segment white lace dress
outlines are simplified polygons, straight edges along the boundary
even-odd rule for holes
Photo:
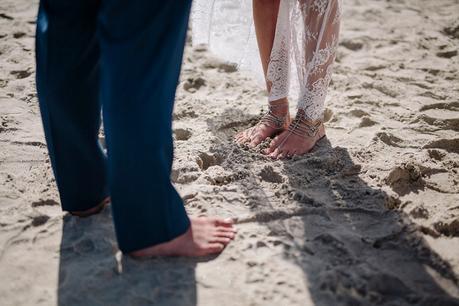
[[[287,97],[291,100],[296,99],[298,108],[304,111],[305,119],[312,120],[320,120],[323,116],[325,99],[332,72],[332,68],[338,43],[338,38],[342,8],[342,0],[280,0],[280,4],[274,41],[267,73],[264,77],[266,82],[270,84],[269,101],[273,101]],[[248,69],[254,71],[263,77],[263,72],[257,47],[252,15],[252,0],[194,0],[192,15],[192,36],[193,44],[207,44],[212,52],[226,60],[237,64],[242,69]]]

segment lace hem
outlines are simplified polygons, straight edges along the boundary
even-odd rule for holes
[[[273,101],[293,95],[298,97],[297,108],[303,110],[306,118],[313,120],[322,118],[325,100],[332,73],[332,67],[336,53],[342,9],[342,0],[281,0],[279,9],[273,46],[266,76],[262,73],[253,26],[251,0],[195,0],[193,5],[192,22],[193,43],[206,43],[210,46],[210,50],[225,59],[238,64],[240,68],[255,71],[270,84],[269,101]],[[241,46],[245,47],[241,53]]]

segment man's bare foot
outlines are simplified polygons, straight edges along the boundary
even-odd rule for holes
[[[229,219],[211,218],[202,217],[198,218],[190,218],[191,225],[187,232],[170,241],[129,253],[132,256],[138,258],[144,258],[158,256],[189,256],[191,257],[204,256],[221,252],[224,248],[236,235],[236,230],[233,226],[233,221]]]
[[[86,217],[88,217],[92,215],[97,214],[103,210],[110,202],[110,197],[107,197],[100,203],[96,206],[87,210],[83,211],[76,211],[68,212],[72,215],[83,218]]]
[[[263,116],[261,120],[254,126],[243,131],[235,135],[235,141],[240,144],[246,144],[251,148],[255,147],[266,139],[266,138],[275,136],[283,131],[287,128],[290,121],[288,106],[288,102],[285,98],[277,101],[270,102],[269,112]]]
[[[270,147],[265,150],[265,154],[274,159],[280,159],[293,157],[295,155],[301,155],[310,151],[316,144],[319,140],[325,136],[325,129],[322,121],[318,120],[312,121],[304,119],[303,113],[299,113],[295,119],[290,125],[288,129],[280,134],[271,142]]]

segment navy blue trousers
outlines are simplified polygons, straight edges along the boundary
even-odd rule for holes
[[[129,252],[170,240],[186,232],[190,224],[181,199],[170,182],[170,174],[173,156],[171,121],[176,88],[180,71],[191,3],[191,0],[42,0],[39,9],[36,38],[37,84],[38,95],[46,139],[53,169],[60,195],[63,211],[81,211],[97,206],[106,196],[111,196],[113,217],[119,246],[123,252]],[[103,113],[103,120],[107,146],[107,156],[102,150],[97,137],[101,122],[101,109]]]

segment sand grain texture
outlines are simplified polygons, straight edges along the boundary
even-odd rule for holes
[[[237,239],[219,257],[200,259],[158,259],[142,262],[124,258],[118,253],[109,209],[92,218],[82,220],[62,213],[51,171],[41,126],[34,83],[34,29],[37,1],[1,0],[0,8],[0,305],[388,305],[458,305],[459,245],[459,48],[459,2],[454,0],[345,1],[341,42],[326,111],[328,139],[321,142],[311,154],[288,161],[270,161],[259,153],[261,148],[252,151],[233,144],[232,135],[257,121],[265,105],[266,94],[252,77],[217,59],[202,48],[187,48],[174,116],[174,131],[176,154],[172,177],[190,213],[229,216],[239,219]]]

